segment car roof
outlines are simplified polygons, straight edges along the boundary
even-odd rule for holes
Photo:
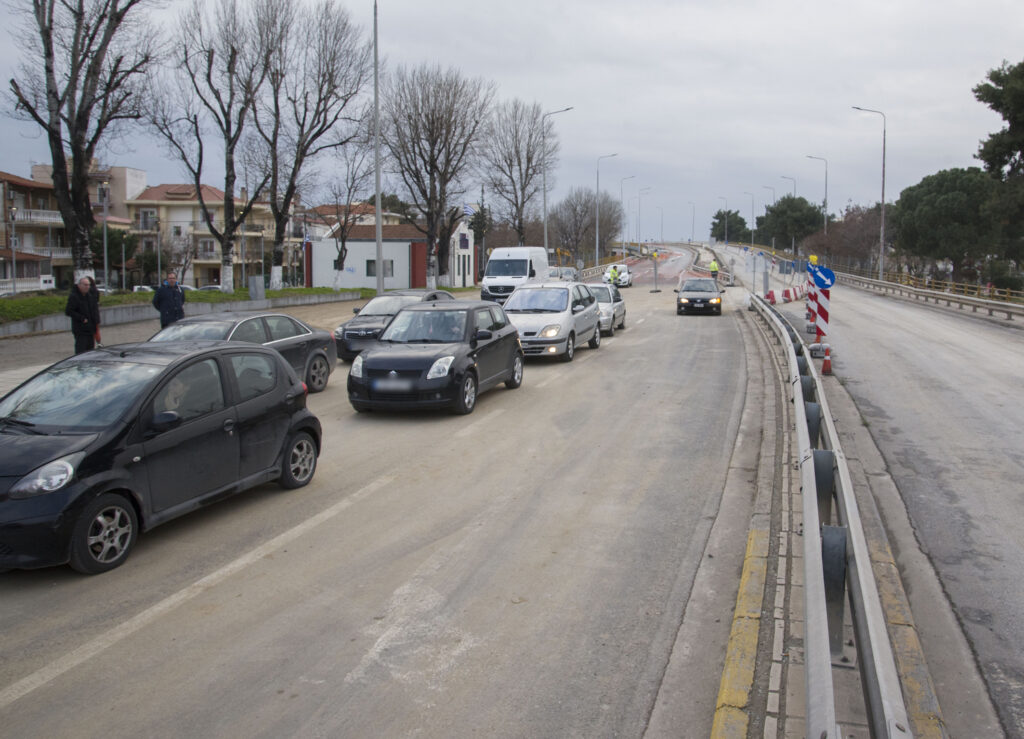
[[[467,310],[480,307],[492,307],[498,305],[491,301],[474,300],[470,301],[462,300],[455,301],[431,302],[426,302],[409,305],[402,308],[402,312],[409,311],[456,310]]]
[[[219,349],[237,350],[243,347],[247,351],[256,351],[269,354],[276,354],[273,350],[265,348],[261,345],[217,340],[191,340],[168,342],[139,342],[106,346],[73,356],[64,361],[77,361],[119,362],[127,359],[139,363],[165,366],[196,356],[212,353]]]
[[[399,289],[386,291],[380,295],[374,297],[401,296],[425,296],[429,294],[441,294],[450,296],[454,299],[455,296],[447,291],[438,289],[414,288],[416,289]]]
[[[237,322],[251,318],[275,316],[285,316],[294,320],[301,322],[297,319],[284,313],[276,312],[253,312],[225,311],[186,317],[188,318],[179,319],[178,323],[219,322]]]

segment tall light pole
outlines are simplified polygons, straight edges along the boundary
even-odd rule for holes
[[[753,249],[754,241],[753,242],[755,227],[754,212],[755,208],[754,195],[750,192],[745,191],[743,192],[751,197],[751,224],[750,228],[751,234],[751,239],[750,244]]]
[[[772,204],[775,205],[776,201],[776,197],[775,188],[771,186],[762,186],[763,189],[767,189],[771,190],[772,194]]]
[[[12,261],[12,293],[17,294],[17,264],[16,225],[15,227],[17,207],[13,206],[10,207],[11,221],[11,239]]]
[[[652,190],[652,185],[639,189],[637,198],[638,202],[637,211],[637,236],[638,248],[640,247],[641,239],[641,203],[643,194]]]
[[[692,200],[687,203],[691,205],[691,235],[690,240],[691,244],[694,240],[695,228],[695,204]]]
[[[827,226],[828,222],[827,205],[828,201],[827,197],[828,191],[827,187],[828,185],[828,162],[826,158],[812,155],[807,155],[808,158],[824,162],[825,166],[825,177],[824,200],[824,234],[827,238]]]
[[[623,213],[623,222],[620,230],[622,239],[622,256],[624,262],[626,258],[626,248],[625,244],[626,234],[626,211],[623,192],[623,185],[624,181],[635,178],[636,174],[626,177],[620,179],[620,203]]]
[[[599,168],[601,159],[616,157],[617,153],[599,156],[596,163],[596,168],[597,172],[596,177],[595,206],[595,267],[599,266],[600,262],[599,257],[599,210],[600,198],[599,175]]]
[[[879,269],[879,281],[884,280],[884,269],[883,265],[884,259],[885,231],[885,175],[886,153],[886,116],[882,111],[864,108],[857,106],[851,106],[857,110],[878,114],[882,116],[883,122],[882,172],[882,190],[881,203],[880,226]]]
[[[541,118],[542,136],[542,181],[543,223],[543,235],[544,241],[543,246],[547,254],[548,247],[547,197],[546,172],[548,158],[546,144],[546,118],[553,115],[566,112],[572,110],[572,106],[563,109],[552,111],[542,114]]]
[[[794,199],[796,196],[796,181],[794,177],[786,176],[781,176],[782,180],[783,179],[791,180],[793,184],[793,194],[792,192]]]
[[[659,245],[664,245],[664,227],[663,229],[664,221],[664,208],[661,206],[656,206],[660,213],[660,232]]]
[[[103,227],[103,246],[104,268],[104,283],[105,287],[109,288],[108,242],[107,226],[109,201],[109,181],[104,181],[101,188],[104,220]],[[122,265],[122,274],[123,272],[123,263]]]
[[[794,257],[798,256],[795,246],[795,233],[791,235],[791,250],[794,256]],[[796,182],[795,178],[787,176],[780,176],[784,179],[791,180],[793,184],[793,196],[795,200],[796,194]]]
[[[723,196],[718,196],[718,199],[722,199],[725,203],[724,233],[724,240],[727,245],[728,242],[728,215],[729,215],[727,198]]]
[[[379,98],[379,61],[378,38],[378,12],[376,0],[374,4],[374,28],[373,32],[374,42],[374,115],[373,119],[374,131],[375,194],[375,261],[376,291],[377,295],[382,295],[384,291],[384,278],[382,232],[381,174],[381,160]],[[263,236],[261,227],[261,260],[263,249]]]

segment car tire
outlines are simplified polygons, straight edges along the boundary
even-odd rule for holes
[[[588,342],[588,346],[592,349],[599,349],[601,342],[601,334],[599,326],[595,325],[595,329],[592,337]]]
[[[478,386],[475,374],[468,370],[463,377],[460,383],[453,407],[453,413],[460,415],[467,415],[473,412],[476,405]]]
[[[70,550],[70,564],[73,569],[84,574],[94,575],[109,571],[123,564],[132,550],[138,534],[138,519],[133,504],[120,494],[108,493],[99,496],[86,506],[73,529]]]
[[[622,319],[618,326],[619,329],[625,329],[626,325],[626,315],[624,311]]]
[[[308,368],[306,381],[308,388],[311,393],[317,393],[323,391],[327,385],[330,372],[330,367],[326,359],[320,355],[312,357]]]
[[[295,489],[307,485],[311,480],[315,472],[317,463],[317,450],[315,442],[309,432],[301,431],[291,436],[286,445],[282,459],[280,476],[278,481],[281,486],[287,489]]]
[[[616,327],[614,321],[614,316],[607,332],[608,337],[610,338],[614,337]]]
[[[574,357],[575,349],[575,336],[571,332],[567,340],[566,351],[560,356],[560,360],[564,362],[572,362]]]
[[[523,356],[521,353],[517,352],[514,358],[512,373],[510,379],[505,382],[507,389],[515,389],[521,386],[523,377],[524,363]]]

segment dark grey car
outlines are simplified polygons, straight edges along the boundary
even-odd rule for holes
[[[682,278],[679,289],[674,290],[677,294],[676,303],[677,314],[701,312],[720,315],[722,311],[722,303],[721,294],[725,292],[724,289],[720,289],[716,281],[710,278],[694,278]]]
[[[337,327],[334,332],[339,358],[348,361],[353,360],[360,352],[376,343],[377,338],[396,313],[404,307],[421,302],[433,302],[454,300],[456,296],[443,290],[414,289],[393,290],[372,299],[363,307],[354,309],[355,317]]]

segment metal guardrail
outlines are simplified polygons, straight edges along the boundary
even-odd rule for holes
[[[842,654],[844,607],[848,593],[868,723],[873,737],[904,738],[912,736],[891,645],[851,479],[820,379],[802,337],[768,304],[754,294],[750,304],[774,330],[787,349],[790,385],[796,418],[804,526],[804,569],[806,692],[806,736],[821,739],[839,738],[832,675],[832,659]],[[833,508],[838,526],[833,524]]]
[[[838,281],[868,289],[905,297],[909,297],[926,302],[932,301],[937,304],[944,303],[948,306],[955,304],[961,309],[969,305],[976,314],[980,309],[986,311],[990,317],[997,313],[1006,315],[1007,320],[1024,317],[1024,304],[992,300],[942,291],[919,288],[894,282],[877,280],[843,272],[835,272]]]

